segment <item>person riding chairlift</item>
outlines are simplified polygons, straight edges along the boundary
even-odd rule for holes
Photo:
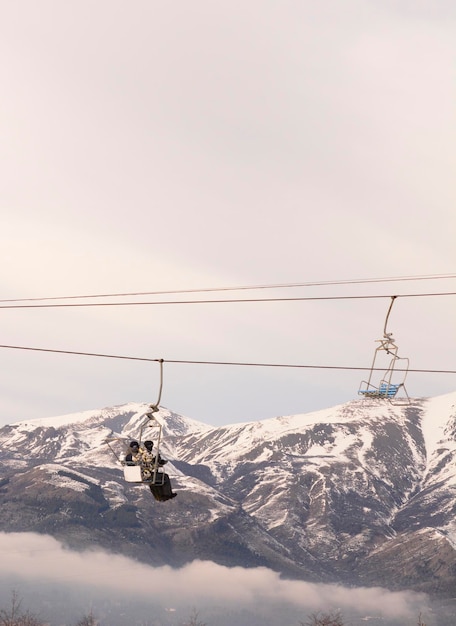
[[[147,439],[144,443],[144,448],[145,448],[142,452],[143,462],[151,466],[155,465],[156,457],[153,453],[153,449],[154,445],[153,441]],[[161,467],[165,465],[168,461],[163,459],[159,453],[158,456],[158,465]]]
[[[129,452],[125,455],[125,460],[128,465],[136,465],[141,463],[141,456],[139,443],[136,441],[132,441],[129,445]]]
[[[125,457],[125,462],[129,465],[140,465],[142,469],[141,472],[146,482],[152,478],[154,470],[155,461],[156,457],[153,454],[153,443],[150,439],[143,443],[146,448],[140,448],[138,441],[132,441],[129,446],[130,450]],[[177,495],[172,489],[171,482],[168,475],[164,472],[159,474],[163,482],[158,484],[149,484],[150,489],[156,500],[160,501],[164,501],[175,498]],[[163,459],[158,454],[158,465],[161,467],[169,461]]]

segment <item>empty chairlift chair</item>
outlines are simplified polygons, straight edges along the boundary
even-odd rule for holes
[[[409,358],[399,357],[398,348],[392,336],[392,333],[387,333],[386,328],[388,319],[395,297],[393,297],[388,312],[385,323],[383,339],[377,340],[378,345],[375,351],[368,379],[361,382],[358,394],[368,398],[386,399],[393,404],[409,404],[410,400],[405,387],[405,382],[409,367]],[[403,399],[399,400],[398,395],[400,391],[403,392]]]

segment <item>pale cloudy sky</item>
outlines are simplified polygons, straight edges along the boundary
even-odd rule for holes
[[[141,292],[455,273],[456,5],[449,1],[244,1],[66,0],[0,0],[0,196],[2,219],[0,237],[1,299]],[[368,367],[390,302],[386,299],[48,309],[1,309],[1,344],[174,360],[270,363]],[[322,409],[356,397],[363,372],[166,364],[162,405],[212,425]],[[156,401],[158,365],[151,363],[0,349],[0,424],[136,401]],[[456,295],[399,299],[389,320],[402,353],[415,369],[454,369]],[[340,296],[456,292],[456,279],[193,295],[198,298]],[[435,395],[456,389],[455,375],[409,374],[407,389],[412,396]]]

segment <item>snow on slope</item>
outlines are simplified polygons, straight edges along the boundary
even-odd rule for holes
[[[424,481],[428,486],[432,485],[436,487],[440,483],[445,484],[446,489],[451,488],[456,488],[456,394],[452,393],[426,400],[426,410],[422,423],[422,431],[426,442],[427,458],[427,465],[424,477]],[[443,508],[451,509],[453,505],[452,500],[448,500]]]
[[[162,406],[156,416],[163,426],[164,441],[162,451],[174,458],[186,459],[188,453],[194,463],[204,463],[208,454],[222,463],[236,463],[241,456],[247,457],[254,446],[263,447],[262,458],[256,452],[256,460],[268,460],[274,452],[274,442],[293,434],[304,433],[319,424],[340,425],[340,439],[332,442],[314,443],[307,451],[306,458],[326,456],[346,458],[346,452],[357,439],[364,439],[364,448],[368,443],[368,433],[353,435],[349,426],[356,423],[360,427],[365,419],[380,425],[388,418],[402,425],[407,416],[406,406],[395,406],[383,401],[366,402],[362,399],[356,399],[341,405],[305,414],[282,416],[254,422],[235,423],[222,427],[215,427],[175,414]],[[64,439],[60,434],[59,458],[69,456],[77,447],[82,456],[92,454],[93,449],[101,448],[110,430],[126,438],[137,438],[149,405],[133,402],[118,406],[53,417],[20,421],[11,426],[9,441],[12,445],[18,444],[28,433],[42,429],[55,429],[55,434],[49,433],[47,438],[59,437],[57,429],[65,431]],[[428,399],[412,400],[412,406],[419,407],[422,415],[422,429],[429,464],[439,443],[444,439],[446,448],[456,445],[445,433],[449,415],[455,414],[456,393]],[[192,436],[192,440],[184,442],[191,450],[179,444],[186,435]],[[82,439],[85,443],[81,450]]]
[[[221,430],[232,435],[243,433],[251,445],[252,439],[264,441],[276,439],[278,433],[282,436],[290,432],[296,432],[304,430],[309,426],[320,423],[331,424],[349,422],[365,416],[366,405],[364,400],[353,400],[344,404],[309,413],[275,417],[255,422],[240,422],[217,428],[189,418],[183,418],[187,432],[192,431],[202,433],[214,430]],[[128,413],[131,424],[135,429],[137,420],[143,418],[149,409],[149,404],[133,402],[117,406],[52,417],[17,421],[13,425],[17,430],[32,430],[39,427],[54,428],[104,420]],[[449,415],[456,410],[456,392],[423,400],[425,413],[422,423],[423,436],[428,450],[433,451],[438,443],[444,436],[444,430]],[[368,406],[369,419],[384,417],[386,410],[390,416],[395,413],[399,419],[403,414],[403,407],[398,407],[382,402]],[[165,424],[170,416],[182,418],[161,406],[157,418]],[[237,446],[242,448],[242,441],[237,440]],[[177,431],[169,434],[179,434]]]
[[[452,393],[431,398],[425,399],[425,412],[421,426],[429,459],[429,454],[435,451],[437,444],[445,438],[445,428],[448,422],[448,417],[451,415],[456,416],[456,393]]]
[[[276,441],[278,434],[282,437],[290,433],[304,432],[307,428],[316,424],[341,424],[360,421],[366,418],[366,413],[370,422],[377,420],[382,421],[387,417],[393,418],[400,424],[406,416],[406,406],[393,405],[382,400],[367,402],[363,399],[357,399],[334,407],[305,414],[300,414],[270,418],[266,420],[249,423],[236,423],[222,428],[226,433],[225,441],[230,438],[236,441],[236,454],[240,453],[245,446],[251,446],[253,441]],[[456,415],[456,392],[432,398],[412,400],[412,406],[421,406],[423,410],[422,430],[428,456],[432,456],[440,441],[446,438],[445,431],[450,414]],[[315,447],[314,453],[318,453]],[[221,448],[221,454],[225,454]]]
[[[278,440],[286,441],[288,435],[297,435],[306,433],[320,424],[326,425],[341,426],[330,430],[334,434],[339,431],[340,436],[331,443],[328,439],[322,444],[315,444],[306,452],[306,457],[320,457],[327,456],[345,458],[347,449],[357,441],[362,440],[366,446],[371,435],[365,429],[355,435],[349,425],[357,423],[358,429],[367,418],[370,424],[377,422],[380,424],[391,418],[399,424],[404,423],[405,415],[403,406],[394,406],[382,400],[368,402],[356,399],[334,407],[306,414],[299,414],[277,417],[255,422],[236,423],[215,429],[200,440],[196,450],[186,452],[184,449],[180,451],[188,461],[191,457],[193,462],[204,463],[210,458],[217,458],[218,462],[225,464],[236,463],[239,458],[247,458],[255,446],[263,447],[262,457],[256,452],[255,461],[271,459]],[[298,440],[295,453],[302,456],[302,447]],[[294,449],[290,448],[288,452],[292,453]],[[422,401],[416,401],[420,406]],[[291,445],[288,441],[287,448]]]

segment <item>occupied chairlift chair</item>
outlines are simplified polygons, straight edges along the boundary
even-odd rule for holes
[[[155,462],[151,472],[146,473],[141,465],[136,464],[125,461],[125,456],[129,450],[127,440],[122,437],[109,437],[105,440],[114,455],[123,468],[124,478],[126,482],[139,484],[144,483],[151,485],[163,485],[165,481],[164,474],[158,462],[162,430],[162,426],[155,417],[152,411],[146,414],[146,420],[141,424],[138,441],[141,444],[144,438],[154,439],[155,443],[154,446]],[[147,436],[143,437],[144,431],[148,428],[154,429],[152,434],[147,433]],[[117,450],[119,447],[117,443],[121,444],[121,454]]]
[[[119,437],[109,437],[105,440],[114,455],[123,468],[124,478],[127,483],[148,484],[153,495],[156,500],[163,501],[172,498],[172,490],[170,480],[168,476],[161,467],[159,454],[162,435],[162,425],[156,418],[154,414],[159,411],[159,404],[161,397],[163,382],[163,359],[160,359],[160,386],[158,399],[156,403],[149,405],[150,411],[146,413],[146,419],[141,425],[138,440],[139,445],[145,439],[151,439],[155,440],[154,447],[155,462],[151,468],[144,468],[142,465],[126,462],[125,457],[129,449],[125,438]],[[122,453],[120,454],[113,448],[116,443],[122,443]],[[153,429],[153,433],[143,437],[144,431],[149,428]]]
[[[385,320],[383,338],[375,342],[380,344],[375,350],[368,380],[361,382],[358,394],[366,398],[387,399],[391,404],[400,405],[406,405],[410,404],[410,399],[405,387],[405,382],[409,367],[409,359],[398,356],[398,348],[391,333],[387,333],[387,325],[389,316],[396,296],[393,296]],[[382,371],[382,368],[377,366],[379,361],[385,360],[384,355],[390,357],[386,367],[380,380],[377,385],[372,382],[378,370]],[[401,398],[397,398],[397,394],[402,389],[406,397]],[[404,367],[398,368],[399,364]]]

